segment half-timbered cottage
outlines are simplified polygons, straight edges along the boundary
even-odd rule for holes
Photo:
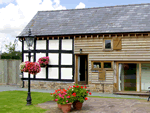
[[[28,29],[30,28],[32,32],[32,35],[36,36],[33,47],[31,52],[33,56],[31,61],[37,62],[40,57],[49,56],[50,60],[47,67],[42,67],[41,72],[35,76],[31,76],[31,87],[34,88],[55,89],[60,88],[65,88],[69,86],[74,84],[73,82],[77,83],[81,85],[86,84],[90,91],[105,92],[112,93],[118,91],[136,91],[138,92],[147,91],[150,84],[150,12],[150,4],[135,4],[133,5],[126,5],[103,7],[90,8],[78,9],[60,10],[52,11],[38,11],[36,15],[32,19],[20,34],[20,35],[16,37],[22,40],[22,60],[23,62],[28,60],[28,51],[26,43],[24,37],[28,35]],[[25,83],[25,87],[27,87],[28,74],[25,72],[23,75],[23,79]]]

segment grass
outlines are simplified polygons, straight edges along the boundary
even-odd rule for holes
[[[33,105],[27,106],[26,107],[27,91],[2,91],[4,92],[0,92],[0,113],[43,113],[48,110],[47,109],[43,109],[39,107],[34,106],[38,104],[38,103],[42,103],[52,100],[52,96],[50,96],[50,93],[33,92],[31,92],[32,104]]]
[[[2,91],[4,92],[0,92],[0,113],[45,113],[45,111],[49,110],[47,109],[43,109],[39,107],[34,106],[37,105],[37,104],[46,102],[52,100],[52,96],[50,96],[50,93],[35,92],[31,92],[32,101],[32,105],[28,106],[26,106],[27,92],[28,91]],[[132,99],[134,98],[129,98],[113,97],[107,97],[93,96],[89,96],[87,97],[102,98],[106,98],[123,99]],[[143,99],[137,99],[140,100],[145,100]]]

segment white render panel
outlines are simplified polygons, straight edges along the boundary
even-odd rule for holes
[[[24,74],[24,78],[28,78],[28,72],[23,72]],[[33,78],[34,75],[32,74],[30,74],[30,78]]]
[[[38,62],[39,58],[44,57],[46,57],[46,53],[36,53],[36,62]]]
[[[42,67],[40,72],[36,74],[36,78],[42,78],[46,79],[46,68],[44,67]]]
[[[59,78],[59,74],[57,66],[56,68],[48,68],[48,79],[58,79]]]
[[[59,40],[49,40],[49,50],[58,50],[59,48]]]
[[[72,68],[61,68],[61,79],[72,79],[72,75],[73,77],[72,72]]]
[[[72,39],[62,39],[62,50],[72,50]]]
[[[50,53],[48,54],[49,58],[49,64],[52,65],[58,65],[59,61],[58,58],[59,60],[59,54],[57,53]]]
[[[29,56],[28,58],[29,53],[24,53],[24,63],[26,61],[30,61],[28,60]],[[32,62],[34,62],[34,59],[33,61],[34,57],[35,56],[32,56],[30,60]],[[33,55],[35,54],[33,53],[30,54]]]
[[[24,50],[28,50],[28,48],[25,40],[24,42]],[[34,49],[34,42],[31,48],[30,46],[31,51],[32,50]]]
[[[37,40],[36,43],[36,50],[39,49],[47,50],[46,49],[46,40]]]
[[[61,56],[61,65],[72,65],[72,54],[68,54],[62,53]]]

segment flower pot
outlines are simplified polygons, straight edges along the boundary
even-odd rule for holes
[[[57,104],[59,109],[63,108],[62,107],[61,104]]]
[[[61,110],[62,108],[63,113],[68,113],[71,109],[71,107],[72,103],[67,103],[69,104],[65,104],[61,105]]]
[[[77,100],[78,101],[73,102],[73,108],[76,110],[80,110],[82,107],[83,102],[82,104],[81,102]]]

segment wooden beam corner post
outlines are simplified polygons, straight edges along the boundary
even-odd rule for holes
[[[117,79],[117,91],[119,91],[119,87],[118,82],[119,84],[118,77],[118,70],[119,66],[118,65],[118,61],[116,64],[116,71],[117,77],[116,75]]]
[[[78,84],[78,55],[75,55],[75,83]]]
[[[141,63],[139,63],[139,70],[140,82],[139,81],[140,85],[140,93],[141,91]]]

